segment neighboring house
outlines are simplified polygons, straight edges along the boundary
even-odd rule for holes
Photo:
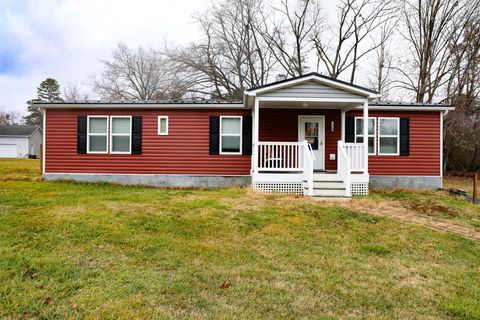
[[[98,101],[74,103],[62,102],[40,103],[44,110],[45,146],[44,179],[72,179],[84,181],[108,181],[117,183],[188,187],[217,187],[233,185],[252,185],[255,190],[266,192],[280,192],[324,196],[349,196],[353,194],[367,194],[370,187],[436,188],[442,186],[442,137],[443,117],[452,107],[446,105],[372,102],[380,96],[372,90],[313,73],[246,90],[243,101],[193,100],[146,101]]]
[[[42,142],[42,130],[39,126],[19,125],[0,125],[0,158],[22,158],[29,157],[38,158],[40,155],[40,146]]]

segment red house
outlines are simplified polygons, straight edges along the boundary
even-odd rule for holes
[[[48,180],[63,179],[183,187],[218,187],[236,185],[252,185],[256,191],[294,193],[318,196],[350,196],[354,194],[367,194],[370,187],[438,188],[442,186],[442,139],[443,117],[452,107],[446,105],[375,102],[379,95],[371,90],[317,74],[313,73],[246,90],[243,101],[193,100],[137,101],[41,102],[44,113],[44,178]]]

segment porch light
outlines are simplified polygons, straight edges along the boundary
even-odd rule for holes
[[[333,134],[335,130],[335,122],[333,121],[331,121],[331,124],[330,129]]]
[[[302,106],[306,108],[309,106],[309,103],[305,102],[303,104],[302,102]]]

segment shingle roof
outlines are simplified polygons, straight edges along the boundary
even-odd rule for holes
[[[0,125],[0,136],[28,136],[32,135],[38,127],[39,126],[24,125]]]
[[[243,104],[243,101],[239,100],[230,100],[208,99],[174,99],[170,100],[95,100],[73,101],[59,101],[55,102],[45,101],[38,101],[34,103],[39,104],[176,104],[180,105],[185,104],[213,104],[211,105],[220,104]]]

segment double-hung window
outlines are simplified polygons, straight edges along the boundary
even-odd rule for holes
[[[220,116],[220,154],[242,154],[242,116]]]
[[[107,153],[108,151],[107,144],[108,146],[108,116],[87,116],[87,153]]]
[[[399,122],[400,124],[399,118],[379,118],[379,155],[399,155]]]
[[[376,153],[376,118],[368,118],[368,135],[367,133],[368,141],[368,154],[371,155],[375,155]],[[363,128],[363,118],[361,117],[356,117],[355,120],[355,142],[358,143],[363,143],[364,139]]]
[[[111,116],[111,125],[110,138],[111,142],[110,147],[110,153],[115,154],[130,154],[131,152],[131,116]]]

